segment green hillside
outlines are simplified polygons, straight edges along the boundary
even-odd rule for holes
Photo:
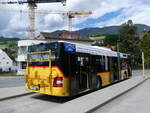
[[[0,44],[0,49],[4,49],[7,48],[7,45],[3,44]]]
[[[98,36],[94,36],[92,37],[93,36],[89,37],[91,40],[103,40],[107,37],[105,36],[101,35],[103,36],[100,35]]]
[[[8,38],[0,37],[0,49],[3,49],[13,60],[16,56],[17,58],[17,50],[16,52],[17,48],[17,41],[20,39],[16,38]]]

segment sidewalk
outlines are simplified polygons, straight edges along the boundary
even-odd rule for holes
[[[119,83],[113,85],[100,90],[94,92],[84,96],[78,98],[71,101],[65,103],[61,105],[56,108],[54,108],[44,112],[42,113],[61,113],[59,112],[68,113],[90,113],[101,106],[114,99],[130,90],[135,87],[139,85],[149,78],[150,77],[143,78],[142,76],[138,76],[136,77],[132,77],[132,78]]]
[[[24,86],[22,87],[14,87],[4,88],[0,88],[0,101],[3,100],[4,100],[16,97],[25,95],[32,94],[32,92],[25,91],[25,87]]]

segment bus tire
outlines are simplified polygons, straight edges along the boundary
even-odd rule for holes
[[[97,77],[96,79],[96,83],[95,88],[96,90],[101,88],[102,86],[102,82],[100,77]]]

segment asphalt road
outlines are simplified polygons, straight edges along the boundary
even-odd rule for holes
[[[0,101],[0,113],[40,113],[48,110],[49,109],[56,107],[57,107],[61,104],[67,102],[65,101],[69,101],[67,99],[63,98],[54,97],[46,95],[38,94],[34,94],[32,95],[24,96],[11,99],[2,101]]]
[[[18,76],[14,77],[1,77],[0,75],[0,88],[11,87],[12,87],[24,86],[25,82],[24,84],[23,76],[21,77],[16,77]]]
[[[106,104],[95,111],[92,113],[150,113],[150,79],[144,82],[144,83],[130,91],[121,96]]]
[[[24,86],[24,84],[23,75],[22,77],[18,76],[20,77],[1,77],[0,75],[0,88],[11,87]],[[140,70],[134,70],[133,72],[133,76],[138,76],[142,75],[142,71]],[[145,74],[148,75],[149,74],[150,76],[150,70],[145,70]]]

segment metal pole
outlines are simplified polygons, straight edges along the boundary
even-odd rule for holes
[[[142,51],[142,71],[143,75],[142,73],[143,78],[145,78],[145,64],[144,53]]]
[[[119,78],[117,79],[121,80],[121,68],[120,63],[121,65],[120,60],[120,52],[119,54],[120,49],[119,48],[120,37],[119,35],[119,40],[117,40],[117,51],[119,56],[118,57],[118,68],[119,72],[118,75],[119,73]]]

